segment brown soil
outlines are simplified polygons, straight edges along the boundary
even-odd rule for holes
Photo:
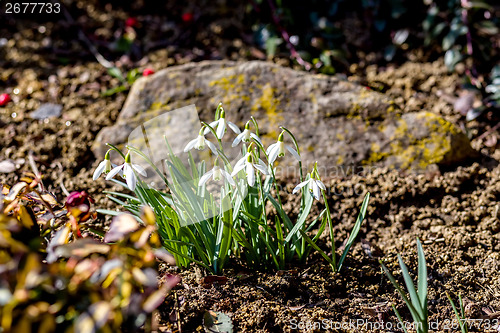
[[[203,313],[208,309],[230,313],[237,331],[256,332],[273,332],[292,331],[293,327],[328,320],[347,323],[351,320],[362,319],[374,323],[381,319],[397,323],[389,304],[394,303],[408,321],[410,316],[394,289],[382,272],[378,260],[382,258],[401,281],[396,255],[401,253],[411,272],[416,273],[416,236],[422,240],[427,258],[429,274],[429,309],[431,322],[439,322],[439,331],[443,331],[447,320],[453,320],[454,316],[445,295],[445,291],[466,297],[466,317],[471,318],[496,318],[488,315],[500,309],[500,241],[500,171],[496,132],[481,136],[491,126],[485,119],[466,124],[461,115],[454,112],[450,99],[438,96],[456,96],[461,82],[456,74],[448,74],[440,60],[432,63],[413,61],[400,66],[352,68],[350,79],[388,93],[406,111],[425,109],[439,114],[467,130],[475,148],[481,151],[484,158],[452,169],[429,168],[428,173],[417,175],[396,170],[366,169],[355,175],[338,176],[329,183],[333,190],[329,200],[336,223],[337,248],[352,228],[363,198],[358,193],[372,192],[367,219],[362,228],[359,242],[354,246],[340,274],[334,274],[319,256],[313,256],[305,266],[292,266],[286,271],[250,271],[234,264],[226,271],[227,283],[202,286],[199,280],[206,274],[195,267],[179,273],[184,280],[176,289],[177,303],[172,295],[161,308],[160,324],[166,329],[177,330],[176,313],[180,319],[183,332],[203,331],[202,324]],[[63,24],[18,21],[8,22],[0,31],[8,40],[8,47],[0,48],[0,92],[10,92],[13,102],[0,109],[0,159],[27,159],[28,152],[33,152],[47,187],[63,200],[62,183],[69,191],[86,190],[94,197],[98,208],[115,207],[101,192],[112,187],[102,180],[93,183],[90,176],[98,163],[89,148],[98,130],[114,122],[126,97],[126,92],[110,97],[101,97],[101,91],[119,84],[88,53],[73,35],[69,40]],[[125,67],[151,67],[157,69],[189,61],[220,57],[245,59],[254,51],[251,46],[235,49],[233,36],[191,36],[196,41],[209,40],[208,51],[201,57],[191,50],[178,47],[149,52],[145,59],[135,63],[129,56],[120,60]],[[96,8],[87,24],[91,27],[106,22],[109,35],[128,15],[122,11],[111,16],[103,9]],[[62,116],[44,121],[30,120],[29,113],[46,101],[64,105]],[[26,163],[16,173],[0,174],[0,182],[12,184],[30,167]],[[365,328],[330,329],[336,332],[376,331]],[[62,47],[71,64],[62,64]],[[330,249],[325,233],[321,248]],[[292,208],[295,197],[288,197],[288,206]],[[52,40],[51,47],[44,46],[48,37]],[[485,332],[484,326],[470,331]]]

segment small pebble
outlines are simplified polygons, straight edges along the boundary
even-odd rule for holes
[[[33,111],[30,115],[31,118],[40,120],[44,120],[53,117],[58,117],[61,115],[62,111],[62,105],[50,103],[45,103],[40,106],[37,110]]]
[[[15,171],[16,170],[16,166],[13,160],[5,160],[4,161],[0,161],[0,173],[10,173]]]

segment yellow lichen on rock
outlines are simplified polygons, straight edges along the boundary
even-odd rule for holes
[[[221,101],[216,101],[213,97],[214,103],[222,102],[227,108],[231,108],[231,102],[238,100],[250,101],[250,97],[244,93],[245,91],[244,89],[246,85],[245,74],[240,74],[238,75],[231,75],[227,77],[223,77],[219,79],[211,81],[209,84],[210,87],[216,86],[221,89],[224,93]]]
[[[277,137],[279,128],[284,119],[282,114],[282,110],[278,110],[281,101],[277,98],[276,99],[274,90],[268,82],[262,89],[262,93],[261,97],[256,100],[251,107],[252,112],[256,112],[260,110],[264,111],[270,128],[275,128],[277,129],[268,133],[270,136]]]
[[[453,153],[452,148],[451,138],[459,134],[459,130],[455,126],[444,119],[430,112],[423,112],[411,117],[408,114],[406,118],[398,118],[395,128],[387,127],[386,124],[382,124],[377,128],[388,135],[386,149],[382,149],[379,144],[373,143],[371,146],[371,152],[369,157],[363,164],[370,164],[382,161],[389,157],[393,160],[394,167],[406,168],[413,167],[424,169],[429,165],[443,163]],[[420,137],[418,134],[418,126],[425,127],[427,135]]]

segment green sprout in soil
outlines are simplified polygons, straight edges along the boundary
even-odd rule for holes
[[[285,269],[293,261],[304,262],[313,250],[318,251],[331,265],[334,271],[338,271],[358,233],[366,212],[369,196],[365,197],[360,213],[339,261],[336,256],[333,226],[324,185],[320,178],[317,165],[304,178],[299,147],[295,136],[286,128],[282,127],[277,141],[265,149],[259,136],[259,125],[253,117],[246,123],[243,133],[234,123],[227,120],[225,110],[219,105],[212,123],[202,123],[198,135],[186,145],[184,150],[188,155],[187,164],[174,154],[167,140],[164,141],[169,156],[164,162],[164,170],[169,170],[170,180],[150,159],[146,154],[134,147],[128,145],[126,154],[113,145],[108,145],[111,149],[94,173],[94,180],[102,174],[107,174],[106,178],[134,192],[135,196],[118,192],[109,193],[112,200],[138,216],[142,205],[150,206],[154,212],[163,245],[175,258],[177,266],[185,268],[194,263],[215,274],[221,273],[230,257],[235,257],[245,262],[250,267]],[[297,218],[291,218],[284,206],[274,168],[275,161],[288,153],[299,163],[300,181],[292,193],[301,192],[300,209]],[[167,191],[161,191],[151,187],[138,176],[146,176],[146,171],[138,165],[131,163],[131,153],[144,159],[165,183]],[[237,136],[232,142],[232,147],[240,146],[242,157],[232,166],[221,142],[229,128]],[[328,225],[333,246],[331,258],[317,245],[318,239]],[[205,150],[206,148],[214,155],[213,167],[208,168],[205,160],[195,163],[191,150]],[[314,220],[310,215],[314,200],[319,200],[323,197],[325,208]],[[117,166],[111,165],[109,154],[114,149],[124,158],[124,164]],[[220,195],[212,193],[207,187],[209,183],[216,183],[220,188]],[[115,176],[119,176],[125,181],[117,180]],[[293,146],[286,143],[289,139]],[[112,214],[117,212],[101,211]]]
[[[459,300],[459,307],[460,313],[458,310],[453,300],[448,292],[446,292],[446,295],[452,307],[456,317],[461,333],[468,333],[468,329],[467,320],[465,317],[465,310],[463,302],[461,295],[458,296]]]
[[[418,267],[418,276],[417,287],[416,289],[407,267],[403,261],[402,257],[398,253],[398,260],[410,298],[408,298],[406,293],[399,284],[394,277],[383,263],[381,260],[380,263],[385,273],[400,295],[406,304],[410,312],[416,326],[417,333],[427,333],[429,328],[428,325],[427,278],[427,270],[425,256],[421,243],[417,237]],[[405,332],[408,332],[401,316],[394,305],[392,305],[393,309]]]

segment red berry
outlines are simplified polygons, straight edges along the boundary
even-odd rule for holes
[[[194,17],[192,13],[188,12],[182,15],[182,21],[186,23],[189,23],[193,21]]]
[[[136,27],[138,24],[138,20],[134,17],[130,17],[125,21],[125,25],[128,27]]]
[[[0,94],[0,106],[4,106],[11,101],[10,95],[6,93],[2,93],[4,94]]]
[[[151,68],[148,68],[144,69],[144,70],[142,74],[143,76],[147,76],[151,75],[155,73],[154,70],[151,69]]]

